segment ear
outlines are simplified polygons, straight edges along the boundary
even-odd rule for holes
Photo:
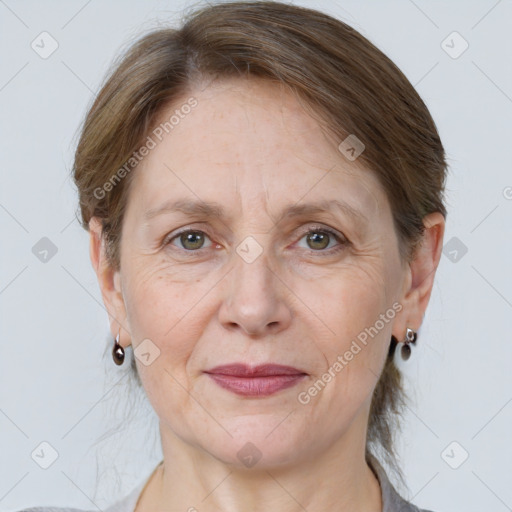
[[[440,259],[442,251],[445,226],[445,220],[441,212],[434,212],[424,217],[423,222],[425,226],[424,235],[413,259],[408,265],[400,302],[403,307],[393,326],[393,334],[400,343],[404,339],[407,326],[416,331],[422,324],[425,312],[431,296],[435,275]]]
[[[90,243],[90,254],[91,262],[96,274],[101,292],[103,301],[108,313],[112,337],[115,339],[120,329],[120,336],[119,343],[124,347],[130,344],[125,341],[129,336],[129,332],[125,329],[126,311],[124,301],[122,294],[121,277],[120,271],[115,271],[109,264],[106,255],[105,246],[105,242],[102,236],[102,225],[100,220],[96,217],[92,217],[89,223]],[[125,340],[123,344],[123,337]]]

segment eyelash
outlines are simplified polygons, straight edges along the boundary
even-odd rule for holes
[[[339,244],[333,248],[316,250],[309,249],[309,253],[321,256],[329,256],[339,252],[344,249],[350,244],[349,240],[339,234],[332,229],[321,226],[316,226],[310,228],[301,235],[298,241],[302,240],[307,235],[311,233],[326,233],[335,239]],[[163,244],[164,246],[171,245],[172,240],[179,238],[181,235],[189,233],[202,233],[211,238],[208,232],[198,229],[192,229],[188,228],[165,238]],[[189,253],[200,253],[203,249],[207,249],[209,248],[202,248],[195,250],[189,250],[182,248],[176,248],[182,251]]]

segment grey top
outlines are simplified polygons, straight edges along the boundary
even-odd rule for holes
[[[382,512],[433,512],[425,509],[420,509],[411,503],[403,499],[397,492],[389,480],[385,471],[376,458],[371,457],[370,462],[370,466],[376,475],[381,488],[382,503],[383,505]],[[134,512],[138,500],[145,486],[153,474],[154,470],[127,495],[123,498],[104,510],[104,512]],[[96,512],[81,509],[61,507],[31,507],[18,512]]]

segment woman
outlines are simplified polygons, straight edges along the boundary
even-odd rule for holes
[[[429,111],[406,78],[388,58],[352,27],[314,10],[273,2],[238,2],[209,6],[192,14],[180,30],[164,29],[151,33],[133,45],[111,73],[87,115],[75,156],[74,177],[78,188],[83,226],[90,231],[90,254],[110,320],[115,364],[124,364],[126,349],[132,347],[131,365],[159,419],[163,459],[150,476],[109,511],[187,510],[192,511],[419,511],[396,492],[376,455],[379,451],[390,467],[394,467],[393,436],[404,397],[395,357],[410,358],[429,301],[442,247],[446,214],[442,196],[446,177],[444,150]]]

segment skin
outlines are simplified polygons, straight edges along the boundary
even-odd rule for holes
[[[148,338],[161,352],[148,367],[135,358],[145,392],[159,417],[164,463],[154,471],[137,504],[137,512],[149,510],[250,511],[322,511],[327,510],[376,512],[382,508],[379,483],[363,458],[371,397],[384,363],[392,334],[403,341],[407,327],[419,329],[429,300],[444,237],[444,218],[438,212],[425,217],[426,234],[414,260],[409,264],[401,262],[388,199],[375,176],[356,161],[348,161],[337,148],[339,142],[327,135],[290,92],[259,79],[231,79],[194,87],[192,94],[199,104],[150,152],[136,169],[123,225],[120,272],[107,265],[98,219],[90,220],[90,253],[115,338],[121,326],[120,345],[136,347]],[[202,371],[217,365],[236,362],[259,363],[272,362],[297,367],[309,374],[301,383],[266,397],[244,398],[220,387]],[[308,389],[346,352],[357,335],[390,309],[395,301],[403,307],[308,404],[299,403],[297,394]],[[219,202],[227,213],[223,220],[171,212],[144,221],[144,212],[176,198]],[[281,211],[288,205],[335,198],[346,201],[369,219],[363,224],[336,210],[279,220]],[[249,264],[235,250],[250,235],[261,245],[262,253]],[[164,238],[177,232],[182,227],[206,232],[203,245],[175,237],[169,245],[164,245]],[[236,453],[250,441],[261,453],[261,459],[249,469],[239,460]],[[334,229],[340,237],[327,237],[328,243],[308,241],[307,230]],[[191,95],[162,114],[164,120]]]

